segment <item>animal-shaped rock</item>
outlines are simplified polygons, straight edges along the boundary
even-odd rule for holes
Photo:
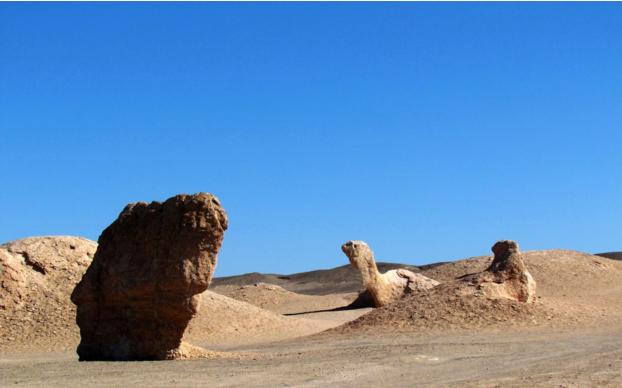
[[[103,231],[98,241],[99,245],[91,265],[72,293],[71,299],[77,306],[77,323],[80,328],[81,342],[77,350],[80,360],[153,360],[183,358],[201,355],[200,349],[181,342],[186,327],[199,308],[199,294],[207,289],[215,269],[218,252],[228,225],[226,213],[215,196],[204,192],[192,195],[178,195],[163,202],[129,204],[111,225]]]
[[[404,269],[390,270],[383,274],[379,272],[375,261],[373,253],[367,244],[362,241],[349,241],[342,245],[342,250],[347,256],[351,264],[360,271],[362,278],[365,291],[371,298],[372,302],[375,307],[380,307],[393,302],[405,295],[416,291],[420,291],[432,288],[439,284],[439,282],[408,270]]]
[[[492,263],[485,271],[472,275],[468,275],[465,280],[476,286],[476,289],[488,297],[512,299],[517,301],[530,303],[536,301],[536,283],[532,276],[527,270],[520,252],[518,244],[514,241],[508,240],[502,240],[493,245],[492,250],[494,257]]]

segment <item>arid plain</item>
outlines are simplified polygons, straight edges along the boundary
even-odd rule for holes
[[[349,265],[331,269],[290,275],[252,274],[214,279],[209,289],[201,295],[202,307],[186,331],[184,339],[215,352],[212,357],[193,360],[142,362],[78,362],[75,350],[80,338],[69,294],[88,266],[97,244],[80,237],[47,237],[21,240],[3,245],[0,255],[22,257],[32,270],[21,282],[21,290],[3,288],[3,307],[0,311],[0,382],[2,386],[169,386],[175,384],[186,386],[208,385],[213,386],[374,386],[388,384],[398,386],[542,386],[569,387],[622,385],[622,261],[566,250],[523,252],[525,263],[538,285],[537,302],[530,304],[487,298],[457,298],[440,293],[409,296],[381,308],[346,308],[356,298],[361,287],[361,275]],[[381,272],[396,268],[406,268],[444,283],[484,269],[491,263],[490,255],[418,267],[400,264],[378,264]],[[11,307],[8,296],[20,292],[27,303],[19,308]]]

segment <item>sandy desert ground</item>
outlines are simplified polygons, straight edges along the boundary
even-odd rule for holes
[[[20,278],[21,290],[2,288],[4,308],[0,309],[0,385],[5,386],[270,386],[516,386],[582,387],[587,386],[622,386],[622,262],[569,250],[531,251],[524,254],[526,265],[538,283],[538,301],[533,305],[483,298],[459,298],[441,293],[411,296],[383,308],[344,309],[356,298],[360,285],[360,275],[349,266],[291,275],[250,274],[215,279],[209,290],[202,295],[202,308],[187,330],[185,341],[220,352],[210,359],[150,362],[78,362],[75,349],[79,339],[74,308],[67,297],[88,264],[96,245],[88,240],[65,237],[61,238],[23,240],[2,246],[0,251],[6,263],[19,257],[34,270]],[[382,263],[380,270],[405,267],[442,282],[485,269],[492,258],[483,256],[420,267]],[[19,291],[26,304],[6,298]]]

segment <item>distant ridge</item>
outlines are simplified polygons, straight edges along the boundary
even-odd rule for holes
[[[266,283],[280,286],[292,292],[310,295],[325,295],[335,293],[339,293],[356,292],[360,290],[361,282],[360,273],[349,264],[334,268],[297,273],[287,275],[279,274],[264,274],[255,272],[241,275],[214,278],[210,287],[213,289],[220,286],[243,286],[258,283]],[[428,265],[420,267],[404,264],[379,262],[378,267],[381,272],[385,272],[392,269],[405,268],[414,272],[420,272],[423,269],[434,265]]]
[[[604,253],[599,253],[595,254],[595,255],[612,259],[617,260],[622,260],[622,252],[608,252]]]

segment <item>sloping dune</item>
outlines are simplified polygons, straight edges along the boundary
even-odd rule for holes
[[[228,285],[212,287],[211,290],[218,293],[240,301],[246,302],[261,308],[281,314],[298,314],[306,312],[332,309],[345,306],[352,302],[357,296],[357,293],[333,293],[325,295],[312,295],[300,294],[287,290],[280,286],[264,283],[253,283],[255,284],[240,286]]]
[[[308,335],[336,326],[336,324],[328,320],[312,320],[294,317],[288,317],[209,291],[202,293],[202,306],[197,315],[191,321],[184,337],[187,341],[205,346],[224,345],[228,346],[256,344]]]

